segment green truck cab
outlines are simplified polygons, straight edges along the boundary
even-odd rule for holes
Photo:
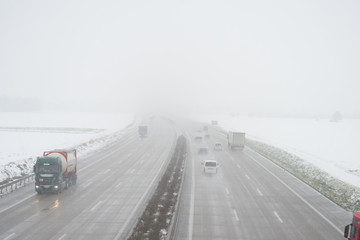
[[[75,185],[77,180],[77,169],[76,150],[54,150],[52,151],[44,152],[44,156],[38,157],[35,166],[34,164],[35,180],[35,191],[39,193],[60,193],[63,189],[67,189],[70,185]]]

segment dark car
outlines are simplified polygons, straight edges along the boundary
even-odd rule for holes
[[[200,142],[201,142],[203,138],[201,137],[203,136],[196,136],[195,139],[195,141]]]
[[[202,147],[198,149],[198,154],[204,155],[208,154],[208,148],[206,147]]]

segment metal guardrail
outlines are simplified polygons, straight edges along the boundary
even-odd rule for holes
[[[22,187],[26,185],[35,181],[35,174],[32,174],[17,180],[11,182],[0,186],[0,198],[5,195],[9,193],[13,192]]]

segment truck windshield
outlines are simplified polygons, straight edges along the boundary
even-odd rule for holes
[[[37,168],[38,173],[58,173],[59,171],[59,166],[55,164],[52,164],[48,165],[38,165]]]

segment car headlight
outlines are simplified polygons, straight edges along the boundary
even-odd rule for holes
[[[56,189],[59,187],[56,185],[53,187]]]
[[[40,187],[37,185],[34,187],[37,189]]]

